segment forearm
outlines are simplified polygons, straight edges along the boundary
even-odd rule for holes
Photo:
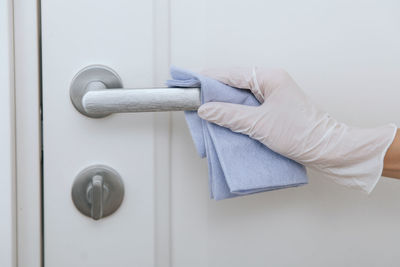
[[[400,179],[400,130],[398,129],[395,137],[393,142],[387,151],[387,152],[384,159],[384,167],[382,175],[388,177]]]

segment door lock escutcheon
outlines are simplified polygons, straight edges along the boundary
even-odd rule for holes
[[[107,166],[101,165],[94,165],[82,170],[77,176],[72,187],[72,200],[77,209],[83,214],[95,220],[98,220],[112,214],[118,209],[122,202],[124,195],[124,188],[122,180],[119,174],[113,169]]]

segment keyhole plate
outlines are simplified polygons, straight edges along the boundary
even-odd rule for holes
[[[104,165],[94,165],[86,168],[78,174],[73,184],[71,194],[73,202],[77,209],[86,216],[91,217],[91,212],[92,204],[88,195],[88,191],[92,185],[92,179],[95,175],[99,175],[103,177],[105,190],[103,200],[103,207],[102,218],[110,215],[116,211],[120,206],[124,197],[124,187],[123,182],[119,174],[113,169]]]

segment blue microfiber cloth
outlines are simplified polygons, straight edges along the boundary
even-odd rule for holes
[[[228,129],[202,119],[198,116],[196,111],[185,111],[186,120],[199,155],[208,159],[209,182],[211,198],[218,200],[265,191],[291,187],[307,184],[307,178],[305,168],[299,164],[274,152],[258,141],[253,139],[246,135],[234,132]],[[261,105],[248,90],[239,89],[231,87],[213,79],[175,67],[170,68],[172,79],[167,81],[168,87],[201,87],[201,103],[212,102],[225,102],[255,106]]]

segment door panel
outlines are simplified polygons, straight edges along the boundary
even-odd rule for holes
[[[400,5],[399,1],[297,1],[293,0],[275,1],[250,0],[246,1],[197,1],[173,0],[171,22],[171,60],[174,65],[195,69],[206,67],[252,66],[281,67],[289,71],[311,98],[335,117],[347,123],[364,127],[375,126],[391,122],[400,123],[399,115],[400,61],[400,19],[398,15]],[[310,173],[309,185],[303,187],[270,192],[217,202],[208,199],[206,163],[197,156],[181,113],[174,113],[172,123],[172,176],[172,240],[173,266],[392,266],[399,265],[400,257],[396,251],[396,244],[400,234],[398,227],[400,220],[397,205],[399,200],[400,182],[383,178],[370,196],[338,186],[317,173]],[[189,9],[196,10],[196,16],[191,16]],[[185,171],[181,166],[187,166],[190,171]]]
[[[303,187],[270,192],[216,202],[209,199],[206,161],[198,158],[182,112],[163,113],[117,114],[101,119],[86,118],[76,111],[69,100],[69,86],[75,74],[86,65],[102,64],[112,68],[119,74],[125,87],[146,87],[162,83],[167,77],[169,63],[194,70],[208,67],[247,66],[283,67],[289,71],[311,98],[335,117],[350,124],[367,127],[391,122],[400,123],[398,101],[400,51],[399,18],[400,3],[394,0],[374,1],[260,1],[163,0],[42,1],[43,128],[44,160],[44,249],[46,266],[173,266],[178,267],[199,266],[397,266],[400,259],[396,249],[400,233],[397,229],[400,222],[398,207],[400,184],[392,180],[382,180],[370,196],[338,186],[316,173],[310,173],[310,184]],[[119,210],[110,217],[95,221],[79,213],[71,201],[70,192],[75,176],[85,167],[101,163],[118,170],[125,184],[125,198]]]

